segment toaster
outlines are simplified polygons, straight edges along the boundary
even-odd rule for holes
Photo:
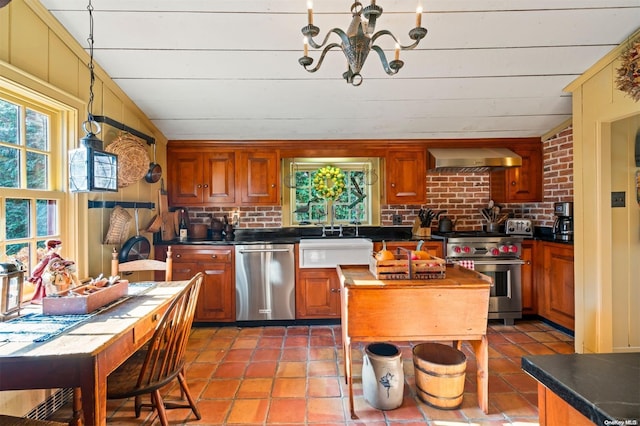
[[[534,231],[532,221],[531,219],[517,218],[508,218],[505,224],[505,233],[509,235],[520,236],[532,237]]]

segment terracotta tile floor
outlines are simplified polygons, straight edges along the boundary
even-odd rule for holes
[[[355,405],[359,420],[350,420],[347,388],[344,381],[340,325],[238,328],[234,327],[194,328],[189,344],[187,378],[193,395],[197,398],[202,417],[199,422],[188,409],[168,410],[172,425],[371,425],[457,425],[461,424],[504,425],[537,425],[537,384],[520,367],[521,355],[533,354],[573,353],[573,338],[540,321],[520,320],[513,326],[506,326],[497,321],[489,323],[489,414],[483,413],[477,405],[475,374],[475,358],[469,344],[464,342],[462,350],[467,356],[467,368],[462,406],[456,410],[440,410],[427,405],[416,396],[414,371],[411,352],[412,342],[393,342],[402,349],[405,380],[403,403],[397,410],[381,411],[373,408],[363,399],[361,376],[363,345],[353,345]],[[108,425],[158,425],[156,416],[144,410],[140,419],[134,418],[132,401],[108,401]],[[57,420],[69,421],[70,408],[64,407],[52,416]],[[173,385],[166,392],[174,397],[180,394]]]

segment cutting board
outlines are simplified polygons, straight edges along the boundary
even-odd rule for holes
[[[163,241],[169,241],[175,239],[176,237],[174,222],[174,214],[171,212],[169,212],[168,205],[168,200],[166,191],[164,187],[164,182],[162,178],[161,182],[161,186],[159,190],[159,214],[161,218],[161,237]]]

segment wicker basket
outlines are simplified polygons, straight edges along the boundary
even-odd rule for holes
[[[123,134],[118,137],[105,148],[105,151],[118,155],[118,187],[123,188],[128,186],[136,182],[145,177],[149,169],[150,159],[146,147],[140,140],[129,134]]]
[[[132,219],[131,215],[126,210],[120,206],[116,205],[113,210],[110,216],[110,226],[104,241],[104,244],[112,244],[119,245],[127,239],[129,234],[130,226]]]

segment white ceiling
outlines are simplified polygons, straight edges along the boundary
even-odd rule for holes
[[[400,53],[405,65],[395,77],[384,74],[378,55],[370,55],[363,69],[363,84],[352,88],[341,78],[347,63],[340,50],[330,51],[318,73],[308,73],[297,63],[302,54],[302,28],[307,22],[306,0],[94,0],[94,59],[169,139],[211,139],[234,140],[259,139],[405,139],[515,137],[541,136],[571,117],[571,96],[562,89],[634,32],[640,23],[640,0],[377,0],[384,10],[375,30],[389,29],[404,44],[409,44],[408,32],[415,24],[415,6],[421,1],[424,11],[421,24],[430,31],[417,48]],[[85,49],[89,32],[89,16],[86,0],[40,0]],[[337,27],[346,30],[351,20],[349,0],[314,0],[314,24],[320,28],[319,43],[330,28]],[[377,42],[393,60],[393,41],[384,36]],[[311,50],[316,63],[320,54]]]

